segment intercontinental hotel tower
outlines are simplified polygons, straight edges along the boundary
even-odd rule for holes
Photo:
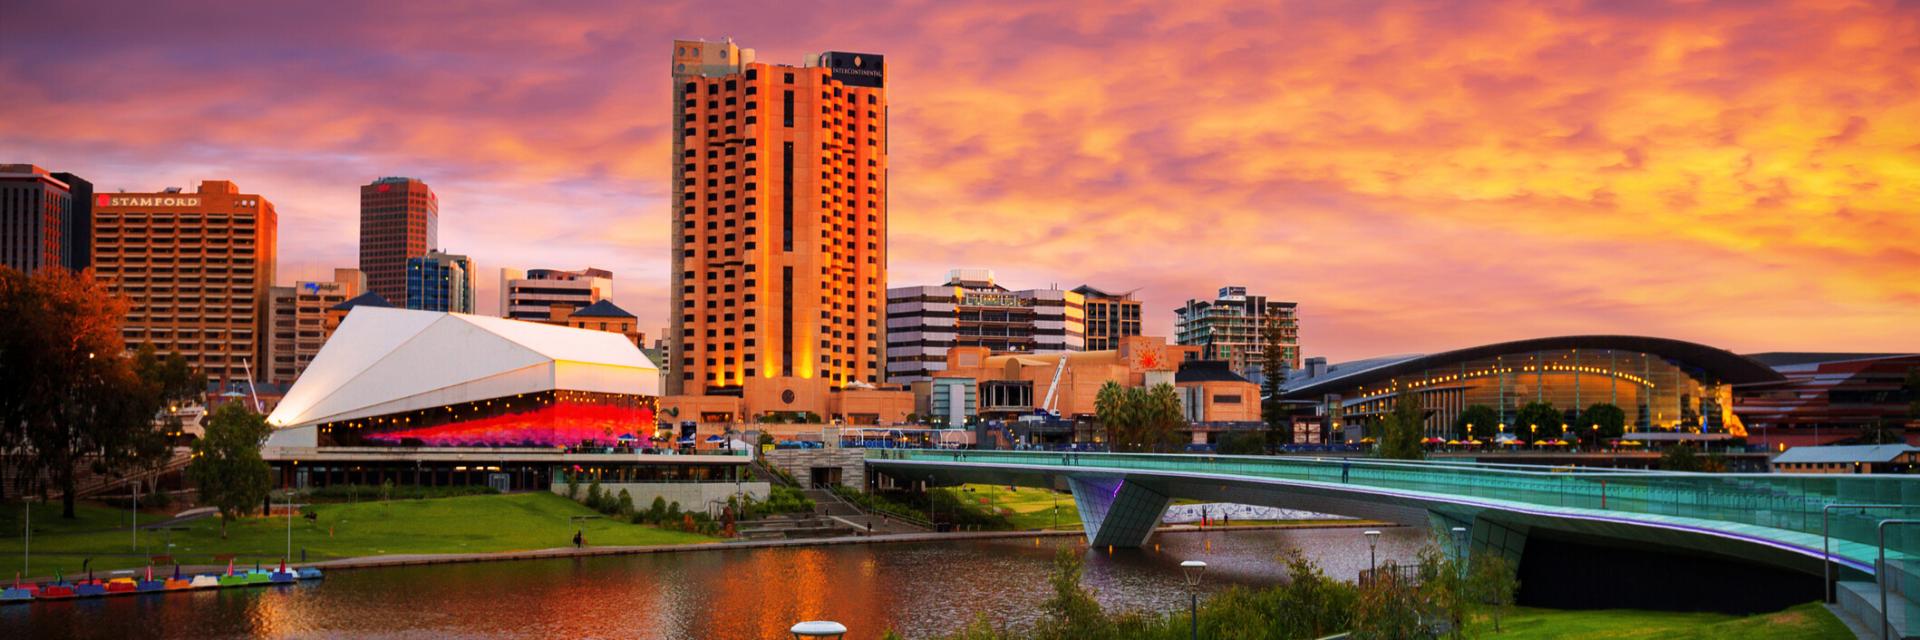
[[[879,55],[830,51],[809,57],[802,66],[763,63],[731,42],[675,41],[673,59],[673,173],[672,258],[668,394],[741,396],[747,407],[824,413],[825,396],[834,390],[884,381],[887,214],[887,110],[885,61]]]

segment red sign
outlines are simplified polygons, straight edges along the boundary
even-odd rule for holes
[[[377,188],[377,192],[384,193],[388,192],[391,188],[391,184],[380,184]]]
[[[109,205],[110,197],[105,194],[96,195],[96,206],[105,207]]]

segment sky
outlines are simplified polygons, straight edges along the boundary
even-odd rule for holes
[[[658,332],[668,300],[671,40],[732,38],[767,62],[796,64],[822,50],[882,53],[890,67],[890,285],[938,284],[951,267],[990,267],[1012,289],[1087,284],[1141,296],[1150,336],[1170,333],[1174,308],[1230,284],[1299,304],[1303,351],[1337,361],[1561,334],[1641,334],[1692,340],[1734,350],[1920,351],[1920,2],[1515,2],[917,1],[893,3],[565,2],[17,2],[0,26],[0,158],[86,176],[102,190],[151,191],[225,178],[274,202],[280,215],[280,280],[321,279],[356,263],[358,185],[388,174],[426,179],[441,199],[440,244],[479,263],[481,312],[495,310],[499,267],[604,268],[615,272],[616,301]]]

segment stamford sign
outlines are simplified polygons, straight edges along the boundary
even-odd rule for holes
[[[102,195],[98,196],[97,206],[122,207],[200,207],[200,199],[196,196],[174,195]]]

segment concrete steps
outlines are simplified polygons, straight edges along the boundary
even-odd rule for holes
[[[1876,640],[1889,640],[1881,636],[1882,622],[1880,607],[1880,593],[1877,583],[1866,581],[1844,581],[1837,584],[1838,609],[1842,617],[1849,619],[1849,625],[1865,632],[1864,637]],[[1915,608],[1914,603],[1889,591],[1888,604],[1892,610],[1890,616],[1893,638],[1906,639],[1920,638],[1907,617],[1909,610]]]

